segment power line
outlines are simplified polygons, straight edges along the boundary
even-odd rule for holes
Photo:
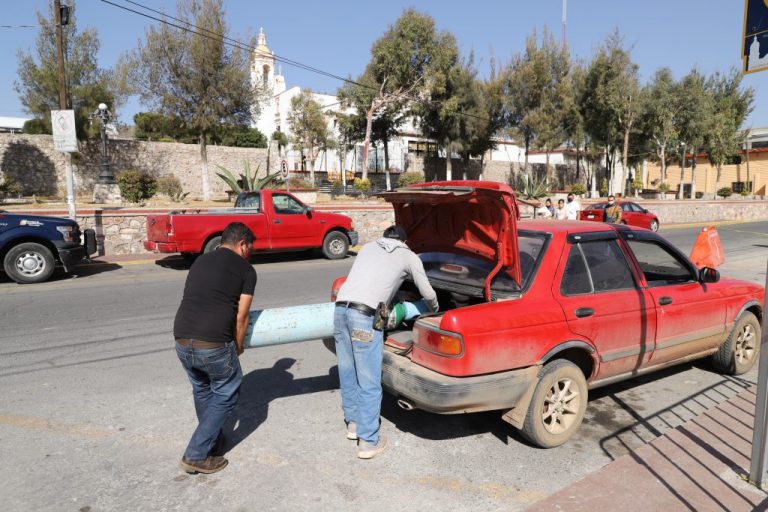
[[[188,26],[178,25],[167,20],[147,14],[109,0],[101,0],[102,2],[124,10],[173,27],[191,33],[214,40],[219,41],[229,46],[248,51],[256,52],[257,48],[215,32],[197,26],[187,21],[176,18],[165,13],[146,6],[132,0],[122,0],[128,3]],[[268,54],[277,61],[311,72],[374,91],[379,91],[376,88],[336,74],[272,53]],[[437,102],[432,102],[402,94],[388,93],[389,96],[430,106],[437,104]],[[456,112],[459,115],[488,122],[489,118],[464,112]],[[195,30],[188,28],[192,26]]]

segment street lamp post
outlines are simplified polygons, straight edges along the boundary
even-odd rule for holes
[[[112,120],[112,115],[109,111],[105,103],[100,103],[95,111],[90,116],[91,119],[99,119],[100,123],[101,145],[102,160],[100,165],[101,169],[98,179],[98,183],[94,187],[94,203],[117,202],[121,202],[121,195],[109,162],[106,128],[108,123]]]

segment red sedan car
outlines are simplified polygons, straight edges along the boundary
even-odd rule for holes
[[[721,278],[717,270],[697,268],[684,254],[659,235],[648,230],[615,224],[541,220],[520,221],[513,190],[504,184],[474,181],[420,183],[382,196],[393,204],[397,224],[407,229],[409,246],[422,258],[429,280],[438,295],[439,311],[400,324],[386,333],[382,377],[383,388],[396,397],[401,408],[448,414],[495,410],[534,444],[550,448],[566,442],[580,426],[588,403],[588,390],[696,359],[710,357],[715,369],[732,375],[749,371],[758,357],[764,288],[751,282]],[[411,301],[417,292],[414,284],[406,280],[397,299]]]
[[[650,212],[636,203],[629,201],[618,201],[619,206],[622,208],[622,224],[650,229],[652,231],[657,231],[659,227],[659,221],[656,215]],[[602,222],[604,218],[604,211],[608,206],[607,202],[596,203],[581,211],[579,219],[582,220]]]

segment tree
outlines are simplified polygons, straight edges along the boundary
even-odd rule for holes
[[[315,161],[321,149],[327,146],[330,136],[327,126],[327,120],[319,103],[314,100],[311,90],[306,89],[291,99],[291,109],[288,115],[288,122],[293,134],[293,143],[302,153],[302,169],[305,169],[305,156],[309,163],[310,181],[315,184],[314,169]]]
[[[629,52],[623,48],[623,42],[619,32],[614,32],[601,47],[588,67],[584,84],[584,92],[580,109],[588,133],[595,142],[604,148],[607,159],[607,177],[611,188],[613,183],[614,152],[620,143],[623,147],[622,160],[626,171],[628,164],[630,134],[638,115],[640,106],[639,95],[638,66],[632,62]]]
[[[140,93],[141,100],[159,113],[180,118],[199,138],[202,167],[202,188],[204,201],[210,199],[210,192],[207,145],[218,126],[224,123],[242,126],[249,124],[256,105],[266,96],[266,90],[261,86],[251,86],[249,69],[250,53],[240,46],[230,47],[223,42],[229,31],[225,18],[222,0],[179,0],[176,17],[188,26],[195,27],[194,31],[178,29],[164,23],[147,29],[144,43],[123,59],[123,65],[129,72]]]
[[[643,132],[649,141],[656,160],[660,163],[661,169],[659,182],[664,183],[666,179],[667,167],[670,157],[675,155],[678,136],[679,115],[681,110],[679,85],[674,81],[670,68],[665,67],[657,70],[652,79],[642,90],[642,101],[645,106],[638,122]]]
[[[433,18],[409,8],[400,17],[373,46],[371,52],[371,60],[356,84],[347,84],[339,92],[339,96],[346,99],[347,104],[356,106],[360,111],[366,113],[366,126],[363,150],[363,179],[367,179],[367,163],[374,116],[386,107],[390,114],[401,111],[412,97],[417,96],[426,87],[435,67],[443,64],[444,60],[441,55],[447,45],[449,53],[455,46],[455,41],[452,35],[445,32],[437,33]]]
[[[741,89],[742,75],[737,70],[733,70],[727,75],[716,73],[708,80],[707,87],[712,98],[713,110],[712,122],[706,138],[706,149],[709,160],[716,168],[715,191],[719,190],[722,169],[722,165],[738,154],[745,136],[741,130],[741,126],[752,109],[754,100],[754,92],[752,88]]]
[[[68,25],[62,27],[64,52],[66,64],[65,71],[69,107],[74,110],[78,138],[82,140],[99,132],[99,127],[90,128],[89,116],[101,102],[108,104],[113,111],[117,111],[127,93],[125,82],[117,79],[112,71],[98,67],[97,58],[100,45],[97,31],[93,28],[78,32],[74,6],[71,1],[72,11]],[[56,47],[56,29],[54,22],[53,4],[51,3],[47,17],[37,10],[37,16],[40,27],[36,41],[35,56],[29,51],[18,51],[18,81],[13,85],[26,111],[39,120],[33,130],[51,134],[51,123],[50,110],[59,110],[58,61]]]
[[[682,79],[680,89],[680,106],[681,104],[679,133],[683,146],[683,158],[685,158],[685,150],[690,148],[693,156],[691,170],[691,198],[695,198],[696,162],[699,151],[703,148],[712,125],[712,97],[707,88],[706,78],[695,68]],[[677,199],[683,199],[683,178],[684,168],[681,164],[681,176]]]

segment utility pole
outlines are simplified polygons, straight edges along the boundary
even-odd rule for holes
[[[567,0],[563,0],[562,3],[562,45],[565,46],[567,42],[566,30],[567,26]]]
[[[58,67],[59,99],[59,110],[66,110],[68,107],[67,103],[66,80],[64,58],[63,35],[62,24],[68,22],[69,15],[67,6],[66,20],[62,21],[62,8],[60,0],[54,0],[54,12],[56,32],[56,40]],[[65,151],[66,173],[66,185],[68,212],[69,216],[72,220],[76,220],[76,213],[74,193],[74,183],[72,165],[71,153]]]

